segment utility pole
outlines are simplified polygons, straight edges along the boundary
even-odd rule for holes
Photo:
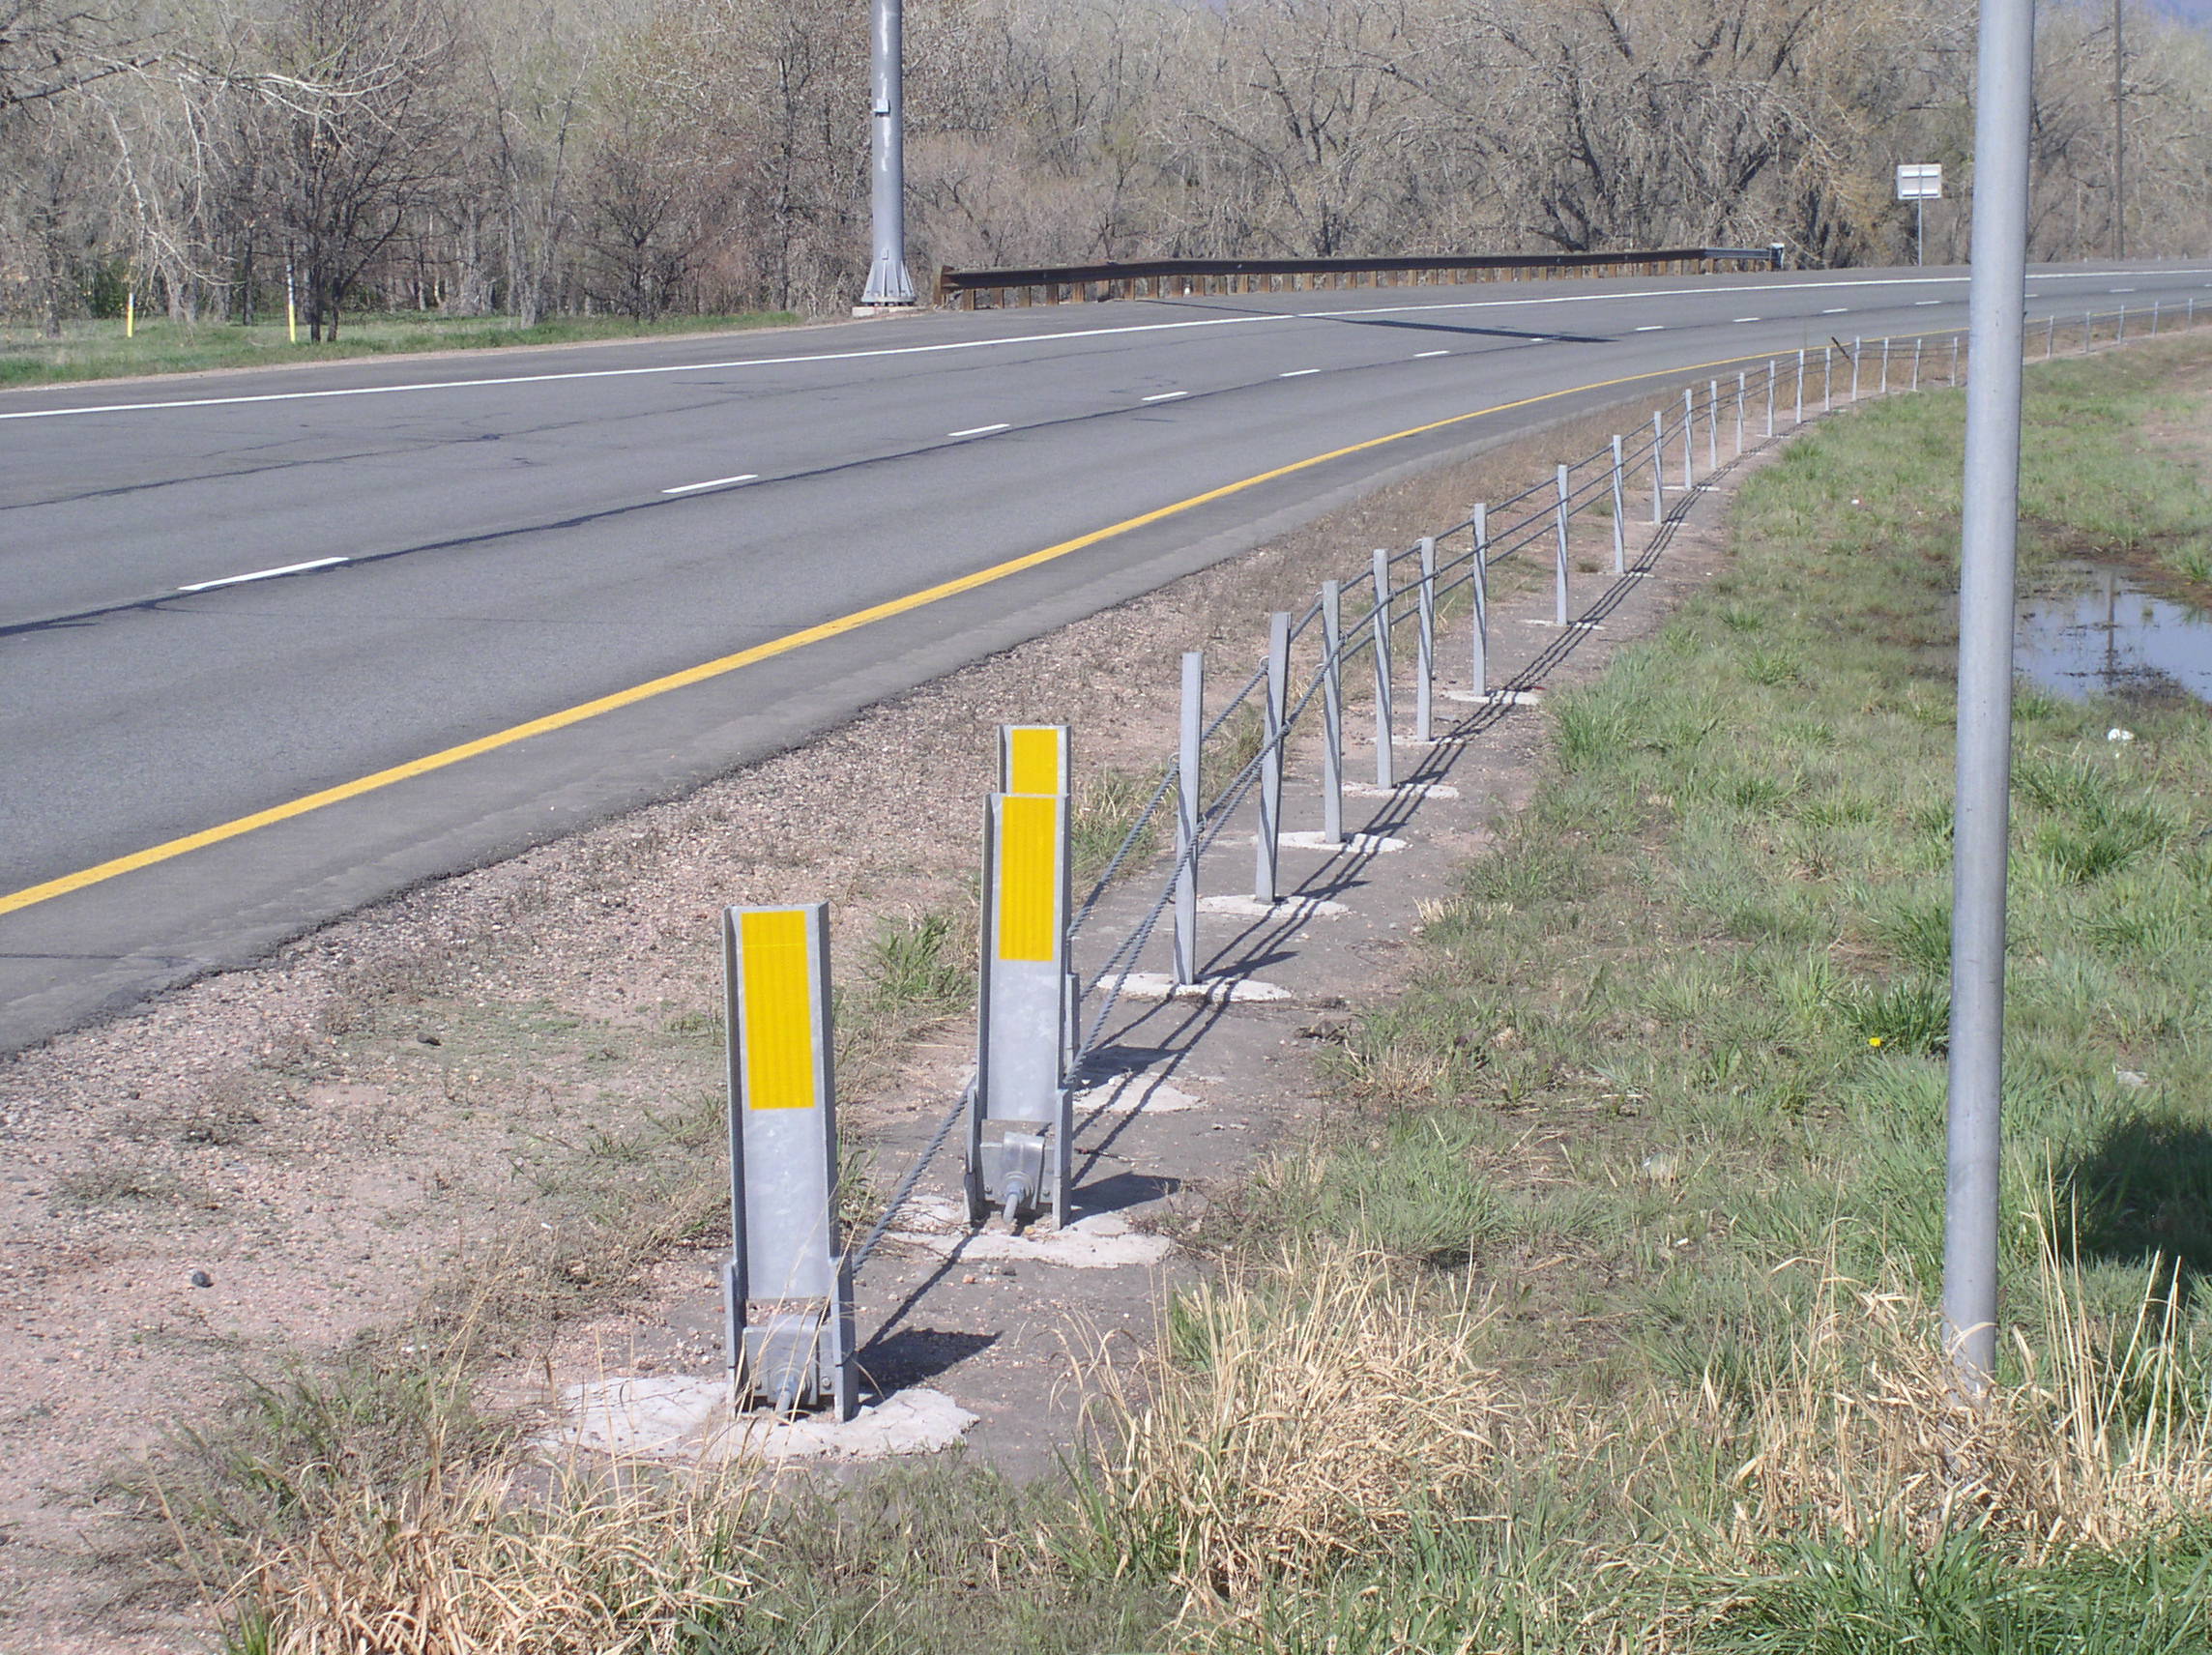
[[[860,305],[866,308],[913,305],[916,292],[904,258],[904,225],[902,0],[872,0],[872,105],[871,118],[873,254],[869,278]]]
[[[1969,305],[1971,355],[1964,479],[1954,854],[1951,1027],[1948,1064],[1948,1145],[1942,1316],[1944,1336],[1965,1394],[1982,1395],[1995,1370],[2012,673],[2034,0],[1981,0]]]
[[[2124,78],[2123,0],[2113,0],[2113,149],[2112,175],[2113,223],[2112,230],[2113,259],[2118,260],[2125,258],[2124,199]]]

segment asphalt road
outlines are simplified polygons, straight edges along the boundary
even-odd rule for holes
[[[0,1051],[23,1046],[213,968],[240,963],[367,900],[495,857],[786,747],[872,702],[1245,547],[1382,480],[1563,415],[1823,341],[1963,326],[1965,273],[1934,270],[1487,285],[934,314],[762,334],[249,371],[0,394]],[[2029,281],[2034,318],[2210,300],[2212,268],[2039,269]],[[725,665],[648,694],[638,688],[711,662]],[[1047,552],[961,591],[917,595]],[[557,715],[604,697],[621,703],[564,722]]]

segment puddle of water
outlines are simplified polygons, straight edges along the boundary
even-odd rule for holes
[[[2017,674],[2042,688],[2074,700],[2110,697],[2141,701],[2190,698],[2212,703],[2212,614],[2141,590],[2121,570],[2092,566],[2072,570],[2057,588],[2024,597],[2018,609],[2015,665]]]

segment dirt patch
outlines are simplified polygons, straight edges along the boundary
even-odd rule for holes
[[[884,970],[884,928],[934,914],[972,927],[975,828],[1001,721],[1066,722],[1075,728],[1079,787],[1110,771],[1153,771],[1173,745],[1177,654],[1200,646],[1239,664],[1259,656],[1267,611],[1301,606],[1319,581],[1546,473],[1552,454],[1595,449],[1616,421],[1599,417],[1401,483],[1282,540],[927,685],[807,746],[592,831],[408,895],[322,929],[254,968],[208,979],[0,1066],[0,1447],[13,1473],[0,1499],[0,1645],[18,1651],[166,1650],[205,1642],[208,1623],[130,1469],[178,1426],[203,1419],[249,1377],[466,1317],[519,1399],[524,1378],[706,1370],[715,1360],[711,1273],[720,1213],[717,911],[725,904],[830,899],[840,982],[865,985]],[[1101,1109],[1087,1138],[1086,1186],[1137,1212],[1201,1200],[1315,1107],[1307,1036],[1316,1009],[1386,985],[1420,908],[1526,793],[1539,750],[1540,716],[1524,709],[1425,757],[1418,778],[1462,795],[1448,813],[1424,799],[1416,855],[1369,858],[1310,876],[1358,909],[1356,921],[1313,920],[1306,940],[1224,929],[1225,947],[1260,949],[1297,1001],[1253,1013],[1166,1004],[1119,1024],[1109,1058],[1134,1069],[1181,1051],[1175,1083],[1197,1107],[1152,1115]],[[929,1379],[985,1416],[977,1440],[1017,1466],[1039,1466],[1061,1435],[1070,1328],[1145,1328],[1159,1282],[1131,1271],[1095,1283],[911,1248],[890,1251],[862,1292],[879,1384]],[[845,1105],[859,1154],[888,1176],[941,1115],[969,1044],[958,1018],[903,1025],[904,1060],[847,1064]],[[1652,622],[1717,555],[1717,500],[1703,495],[1695,524],[1674,534],[1658,578],[1644,581],[1544,682],[1572,682]],[[1550,599],[1533,569],[1498,587],[1500,673],[1552,651],[1537,624]],[[1377,828],[1399,831],[1406,802],[1374,800]],[[1575,550],[1579,570],[1611,566],[1594,538]]]

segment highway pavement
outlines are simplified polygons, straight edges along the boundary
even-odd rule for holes
[[[254,370],[0,393],[0,1052],[24,1046],[209,970],[244,962],[364,902],[502,856],[785,748],[873,702],[1237,551],[1386,479],[1558,418],[1828,341],[1963,327],[1965,273],[1933,269],[1511,283],[934,313],[767,334]],[[2030,321],[2099,311],[2212,302],[2212,267],[2039,267],[2030,277]]]

